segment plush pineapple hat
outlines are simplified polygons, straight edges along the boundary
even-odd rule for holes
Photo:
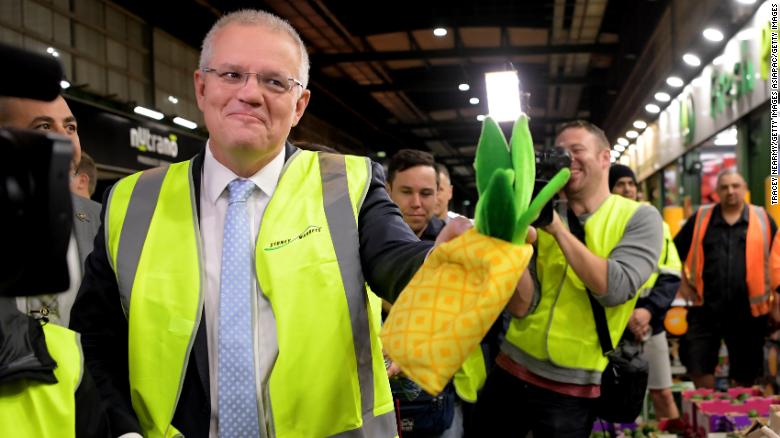
[[[535,199],[531,200],[535,179],[535,156],[527,118],[524,114],[514,124],[510,148],[498,124],[489,116],[484,121],[474,163],[479,196],[475,216],[475,227],[451,241],[436,247],[396,301],[382,330],[382,340],[385,351],[406,375],[431,394],[438,394],[471,354],[481,354],[477,347],[508,302],[533,253],[532,245],[525,243],[528,227],[539,215],[542,208],[567,182],[570,174],[568,169],[561,170],[543,189]]]

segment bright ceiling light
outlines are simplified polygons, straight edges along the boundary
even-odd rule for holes
[[[645,110],[650,113],[655,114],[659,113],[660,112],[660,108],[658,105],[652,104],[648,104],[645,106]]]
[[[175,117],[173,120],[174,123],[189,129],[193,129],[197,128],[197,124],[195,122],[179,117]]]
[[[610,162],[613,163],[617,162],[616,161],[616,158],[613,156],[610,157]]]
[[[622,137],[617,139],[617,143],[623,146],[627,146],[629,143],[630,142],[626,139]]]
[[[172,103],[173,104],[177,104],[179,101],[180,100],[176,97],[171,95],[168,96],[168,101]]]
[[[700,66],[701,64],[701,60],[699,57],[692,53],[685,53],[682,58],[684,62],[690,66],[695,67]]]
[[[714,65],[718,65],[722,64],[724,60],[724,56],[722,55],[717,57],[712,61],[713,66]]]
[[[660,102],[668,102],[671,100],[671,96],[667,93],[663,92],[656,92],[654,96],[655,99]]]
[[[63,90],[68,88],[72,85],[66,80],[61,80],[60,83],[60,85]]]
[[[479,115],[477,115],[476,119],[481,122],[485,120],[486,116],[481,114]]]
[[[638,129],[644,129],[647,127],[647,123],[642,120],[637,120],[633,122],[633,126]]]
[[[723,40],[724,36],[722,32],[717,29],[713,28],[706,28],[702,33],[703,36],[708,40],[714,42],[718,42]]]
[[[460,91],[467,91],[470,89],[470,85],[467,83],[460,83],[458,87]]]
[[[135,113],[157,120],[162,120],[165,116],[160,112],[153,110],[141,106],[137,106],[133,109]]]
[[[439,27],[440,28],[435,28],[433,31],[434,36],[438,37],[442,37],[446,36],[448,32],[447,29]]]
[[[509,121],[514,121],[521,115],[522,111],[520,101],[519,79],[516,71],[502,71],[498,72],[489,72],[485,74],[489,115],[498,122]]]
[[[666,82],[669,86],[677,88],[681,87],[685,84],[681,78],[675,76],[671,76],[667,78]]]
[[[748,5],[754,4],[757,1],[755,0],[737,0],[738,3]]]
[[[615,150],[613,150],[609,153],[611,153],[611,156],[616,158],[620,156],[621,153]]]
[[[623,152],[624,151],[626,147],[622,145],[618,144],[614,146],[614,149],[619,152]]]
[[[479,104],[480,100],[477,97],[473,97],[469,99],[469,103],[473,105],[475,105]]]
[[[630,130],[626,132],[626,137],[633,139],[637,138],[639,135],[639,133],[633,130]]]

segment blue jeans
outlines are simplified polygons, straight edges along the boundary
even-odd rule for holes
[[[587,438],[590,434],[595,417],[592,412],[596,399],[580,398],[557,393],[530,384],[517,378],[499,367],[495,367],[488,376],[484,387],[479,395],[474,415],[473,436],[510,437],[525,438],[530,430],[535,438]]]

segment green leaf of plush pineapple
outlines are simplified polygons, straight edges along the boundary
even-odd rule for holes
[[[475,226],[480,233],[520,245],[524,244],[529,224],[537,219],[542,209],[567,182],[570,175],[569,169],[562,169],[540,192],[535,199],[531,200],[535,179],[535,156],[527,116],[521,115],[513,127],[510,149],[499,126],[492,118],[488,117],[484,120],[474,163],[479,199],[476,207]]]

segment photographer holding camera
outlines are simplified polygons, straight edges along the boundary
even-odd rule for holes
[[[94,238],[100,226],[100,204],[84,197],[72,193],[73,219],[72,234],[67,253],[70,279],[70,288],[62,293],[17,298],[17,305],[20,311],[65,327],[69,324],[70,314],[83,273],[83,267],[87,256],[92,250]],[[0,97],[0,127],[31,130],[59,134],[67,137],[73,146],[73,159],[70,166],[69,177],[73,178],[80,162],[82,153],[78,133],[77,122],[63,96],[59,96],[51,102],[31,99],[10,97]]]
[[[108,425],[97,388],[89,373],[84,369],[79,334],[62,326],[67,323],[57,319],[57,313],[47,314],[40,306],[34,316],[17,308],[17,304],[44,297],[47,303],[55,303],[63,296],[57,294],[70,288],[74,295],[80,274],[74,279],[73,272],[78,272],[79,259],[70,230],[77,229],[71,216],[79,207],[72,204],[68,188],[69,178],[74,168],[72,159],[80,154],[74,118],[60,94],[61,65],[54,59],[0,44],[0,57],[9,63],[0,75],[0,144],[3,158],[0,164],[0,227],[5,233],[3,241],[6,250],[0,263],[0,436],[29,437],[101,437],[109,435]],[[54,317],[57,323],[50,323],[47,316]]]
[[[606,314],[608,333],[613,347],[622,335],[638,297],[636,293],[655,270],[661,249],[662,235],[661,216],[655,209],[610,193],[608,183],[610,160],[609,144],[602,130],[589,122],[575,121],[563,125],[558,132],[555,145],[571,153],[571,177],[562,194],[568,203],[568,211],[559,203],[549,224],[540,228],[534,256],[508,306],[513,317],[495,367],[488,377],[476,409],[476,426],[496,436],[525,436],[530,429],[538,437],[577,437],[588,436],[595,418],[602,374],[608,363],[598,336],[595,313]]]

